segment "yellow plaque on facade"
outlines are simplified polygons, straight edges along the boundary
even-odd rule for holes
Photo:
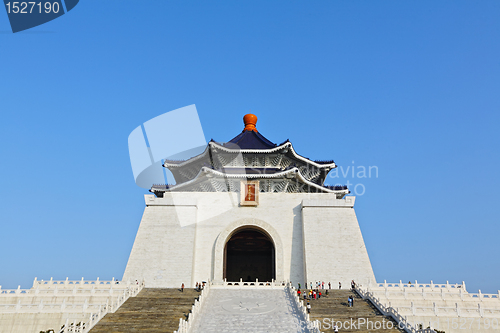
[[[257,206],[258,204],[259,186],[259,182],[257,181],[241,181],[240,194],[240,205],[243,206]]]

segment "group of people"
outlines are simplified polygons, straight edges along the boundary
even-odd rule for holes
[[[353,307],[354,305],[354,299],[352,295],[351,294],[348,298],[348,305],[349,307]]]
[[[302,294],[305,301],[307,299],[311,300],[315,300],[321,298],[322,294],[320,290],[318,289],[312,289],[308,291],[306,290],[305,289],[303,293],[299,288],[297,291],[297,292],[299,299]],[[328,290],[326,290],[326,295],[328,295]]]
[[[205,284],[204,280],[202,283],[196,282],[196,291],[200,291],[204,288]],[[184,283],[182,283],[180,288],[181,292],[183,292],[185,287]]]
[[[325,289],[325,282],[323,281],[318,281],[316,282],[315,283],[315,287],[314,289]],[[351,290],[354,290],[356,286],[356,284],[353,279],[351,282]],[[342,285],[340,281],[338,284],[338,289],[342,289]],[[310,282],[310,289],[313,290],[313,283],[314,282]],[[328,289],[331,289],[331,282],[328,282]],[[298,284],[298,288],[300,291],[301,287],[301,285],[299,282]],[[307,287],[307,282],[306,284],[306,289]]]
[[[310,284],[311,289],[307,290],[301,291],[301,285],[299,282],[298,284],[297,296],[300,298],[302,294],[304,301],[308,300],[307,301],[306,306],[308,314],[311,310],[311,306],[310,301],[318,299],[322,297],[321,289],[325,289],[325,282],[316,282],[316,287],[314,290],[312,281]],[[349,308],[354,306],[354,296],[350,295],[347,300]],[[356,287],[356,284],[353,279],[351,282],[351,290],[354,291]],[[328,282],[328,288],[325,292],[325,296],[328,296],[328,289],[331,289],[331,284],[332,283]],[[342,287],[341,282],[339,282],[339,289],[343,288]],[[334,332],[338,332],[338,329]],[[307,289],[307,283],[306,286]]]

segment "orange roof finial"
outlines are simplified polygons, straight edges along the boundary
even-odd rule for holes
[[[243,118],[243,119],[245,126],[244,130],[242,131],[251,131],[258,132],[256,128],[257,118],[258,117],[253,114],[246,114]]]

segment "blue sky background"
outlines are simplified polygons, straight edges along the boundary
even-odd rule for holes
[[[51,22],[25,32],[12,34],[6,12],[0,9],[0,151],[1,155],[0,218],[0,284],[3,288],[30,287],[34,276],[40,279],[121,278],[144,210],[143,190],[135,185],[128,155],[127,137],[135,127],[162,113],[195,103],[207,140],[228,141],[243,129],[242,116],[250,110],[259,117],[258,130],[274,143],[290,139],[297,152],[312,159],[333,159],[345,171],[348,166],[378,166],[378,178],[329,178],[329,183],[363,184],[365,195],[358,196],[355,207],[377,280],[466,281],[468,291],[496,292],[500,288],[499,195],[500,53],[500,1],[490,1],[165,1],[83,0],[71,12]]]

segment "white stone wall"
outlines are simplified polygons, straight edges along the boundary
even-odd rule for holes
[[[194,259],[195,223],[181,227],[179,221],[184,220],[197,221],[197,208],[189,197],[182,201],[174,202],[168,198],[163,199],[160,205],[148,205],[152,196],[146,196],[146,206],[124,275],[126,279],[142,281],[145,277],[147,287],[180,287],[183,282],[187,286],[191,285]]]
[[[0,313],[0,333],[27,333],[31,332],[36,333],[50,329],[54,329],[57,333],[68,319],[72,322],[84,322],[88,320],[88,314],[84,313],[64,313],[61,312],[57,313]]]
[[[145,195],[146,207],[123,279],[145,279],[147,287],[178,287],[183,283],[187,286],[193,287],[197,282],[222,278],[223,254],[224,245],[231,236],[232,231],[243,225],[252,225],[262,229],[274,239],[276,258],[276,280],[289,280],[303,284],[306,280],[306,266],[311,265],[307,272],[307,281],[341,281],[347,287],[351,279],[367,281],[374,278],[373,273],[353,209],[353,197],[347,200],[337,200],[333,194],[259,193],[259,205],[255,207],[239,207],[239,193],[206,193],[179,192],[167,194],[164,198],[157,198],[152,195]],[[326,254],[324,244],[315,245],[317,240],[331,242],[329,235],[342,239],[348,237],[345,245],[329,248]],[[311,206],[311,203],[326,202],[330,203],[334,202],[336,206]],[[306,252],[308,265],[304,265]],[[304,201],[306,205],[304,212],[302,205]]]
[[[348,197],[344,200],[307,199],[303,201],[302,210],[304,237],[304,250],[306,262],[306,278],[309,283],[319,281],[332,282],[332,288],[337,288],[340,281],[343,289],[349,289],[351,280],[366,286],[370,281],[374,283],[375,279],[367,252],[353,207],[355,199],[354,197]]]

